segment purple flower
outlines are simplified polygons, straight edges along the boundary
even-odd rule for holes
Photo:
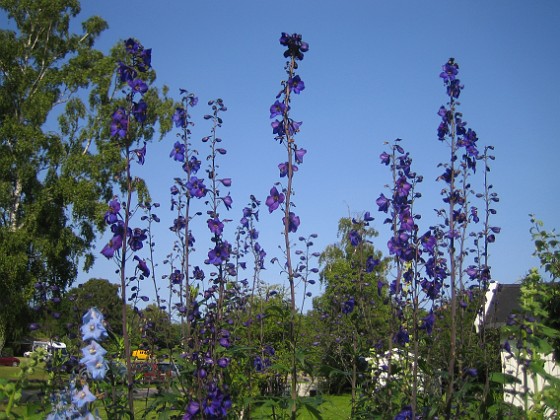
[[[128,85],[129,85],[133,92],[143,94],[147,92],[148,88],[147,84],[142,80],[137,78],[138,79],[130,80],[128,81]]]
[[[297,75],[292,78],[288,79],[288,85],[290,89],[291,90],[296,94],[298,94],[303,90],[305,89],[305,85],[303,81],[301,79],[299,75]]]
[[[350,299],[345,302],[344,303],[342,307],[342,312],[347,315],[354,311],[355,302],[354,298],[351,297]]]
[[[143,49],[139,55],[139,57],[141,61],[137,63],[138,69],[143,72],[147,71],[151,66],[151,54],[152,50],[153,49],[149,48],[147,49]]]
[[[184,163],[183,168],[186,172],[192,175],[192,174],[196,174],[200,168],[201,164],[201,161],[196,158],[195,156],[190,156],[192,157],[188,161]]]
[[[150,271],[148,267],[145,259],[140,259],[140,257],[136,256],[134,256],[134,260],[136,260],[138,261],[137,270],[139,270],[145,278],[150,276]]]
[[[278,166],[278,167],[280,171],[280,177],[284,177],[287,176],[288,172],[288,168],[289,166],[288,162],[284,162],[286,163],[280,163]],[[292,172],[296,172],[298,171],[298,167],[296,165],[292,165]]]
[[[223,231],[224,225],[218,218],[213,218],[215,219],[208,219],[207,223],[209,229],[212,233],[217,235],[221,235]]]
[[[367,260],[366,261],[366,271],[367,273],[371,273],[380,263],[381,262],[377,259],[374,259],[373,256],[368,256]]]
[[[185,145],[178,141],[176,142],[175,142],[174,146],[171,152],[170,153],[170,157],[172,157],[177,161],[184,162],[185,156]]]
[[[471,206],[471,217],[474,222],[477,223],[479,222],[479,218],[477,212],[477,208],[473,206],[472,208]]]
[[[116,197],[114,197],[109,203],[109,208],[105,214],[104,219],[107,224],[112,224],[117,222],[118,220],[118,215],[121,208],[121,207],[120,203]]]
[[[196,418],[196,417],[200,411],[200,403],[196,401],[191,401],[187,407],[187,409],[185,415],[183,416],[183,420],[190,420]]]
[[[440,77],[443,79],[444,83],[447,83],[455,80],[458,73],[459,66],[455,62],[453,58],[450,58],[447,63],[442,66],[442,70],[444,70],[440,73]]]
[[[228,241],[221,242],[215,245],[214,249],[210,250],[208,254],[208,258],[205,262],[208,264],[219,265],[224,262],[229,258],[230,252],[230,247]]]
[[[398,345],[403,346],[410,341],[409,335],[407,331],[401,326],[400,325],[399,330],[393,337],[393,342]]]
[[[432,335],[433,328],[435,321],[435,315],[432,309],[429,314],[421,320],[423,321],[423,322],[420,328],[425,329],[428,335]]]
[[[294,233],[296,232],[300,224],[300,220],[299,216],[296,216],[293,212],[289,212],[288,225],[288,231]],[[285,226],[286,223],[285,219],[287,218],[283,217],[283,222]]]
[[[355,230],[351,230],[348,235],[348,238],[352,246],[357,246],[361,243],[362,239],[361,235]]]
[[[376,204],[377,204],[379,208],[377,209],[380,211],[387,213],[390,204],[390,200],[384,196],[383,192],[377,200],[376,199]]]
[[[146,102],[142,99],[136,103],[133,104],[132,110],[132,114],[137,122],[141,124],[145,122],[147,114],[147,106]]]
[[[201,198],[205,196],[207,192],[207,190],[202,180],[199,180],[199,179],[195,177],[191,177],[190,181],[186,184],[186,186],[192,198],[193,197]]]
[[[223,202],[228,210],[230,210],[232,205],[232,199],[230,195],[229,194],[225,197],[222,197],[220,198]]]
[[[285,58],[292,57],[297,60],[303,60],[304,56],[303,53],[308,51],[309,47],[308,43],[304,42],[301,35],[295,33],[290,35],[284,32],[282,32],[280,39],[280,44],[289,48],[283,53]]]
[[[296,163],[301,164],[303,163],[303,158],[307,151],[306,149],[297,149],[295,152],[295,159]]]
[[[271,125],[273,129],[273,134],[274,134],[279,137],[283,136],[285,135],[285,131],[283,122],[281,121],[276,120],[272,122]]]
[[[124,83],[134,79],[137,75],[137,71],[131,67],[121,62],[118,63],[117,73],[121,82]]]
[[[396,191],[398,196],[401,197],[406,197],[410,191],[411,187],[411,185],[407,182],[405,177],[401,176],[396,182]]]
[[[280,204],[284,202],[285,197],[283,193],[279,192],[275,186],[273,186],[270,191],[270,195],[267,198],[265,202],[269,209],[270,214],[271,213],[278,208]]]
[[[130,38],[125,41],[124,40],[126,52],[130,54],[136,54],[142,48],[140,43],[136,40],[132,38]]]
[[[187,126],[187,113],[185,109],[184,108],[180,108],[178,107],[172,117],[172,120],[177,128],[186,128]]]
[[[389,165],[390,161],[390,155],[385,152],[384,152],[380,155],[381,163],[382,163],[386,165]]]
[[[286,110],[286,105],[280,101],[276,100],[274,104],[270,107],[270,117],[271,119],[277,116],[282,115],[283,115]]]
[[[132,234],[129,238],[128,243],[132,251],[137,251],[143,248],[143,241],[147,239],[147,237],[145,233],[147,231],[144,229],[137,228],[133,229]]]
[[[126,111],[123,107],[119,107],[112,115],[112,121],[110,127],[110,132],[111,136],[117,136],[121,138],[125,138],[127,133],[128,127],[128,117]]]
[[[170,277],[169,277],[173,285],[174,284],[181,284],[184,278],[184,275],[182,274],[180,270],[176,269],[173,273],[170,274]]]
[[[413,417],[412,410],[410,406],[406,406],[395,416],[394,420],[414,420]]]
[[[146,147],[146,143],[145,141],[143,147],[139,149],[135,149],[132,151],[136,156],[140,165],[142,165],[145,163]]]

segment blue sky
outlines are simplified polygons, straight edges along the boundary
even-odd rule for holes
[[[193,142],[208,134],[210,126],[202,120],[207,100],[222,97],[228,108],[220,135],[228,152],[220,167],[222,177],[232,177],[234,207],[228,216],[237,221],[250,193],[264,201],[278,174],[277,164],[284,161],[284,148],[274,141],[270,126],[269,109],[284,77],[282,48],[277,41],[281,32],[300,32],[311,47],[298,70],[307,87],[292,103],[292,117],[304,123],[296,142],[308,152],[295,180],[296,210],[302,221],[298,235],[317,233],[316,252],[335,241],[338,218],[370,210],[376,218],[372,225],[381,233],[373,244],[386,253],[386,243],[390,235],[374,202],[390,180],[389,170],[378,162],[385,141],[403,138],[403,146],[412,153],[414,169],[426,177],[421,189],[424,197],[417,208],[423,212],[422,227],[435,223],[432,210],[441,206],[438,163],[446,160],[448,149],[437,140],[438,108],[447,101],[439,74],[442,64],[451,56],[460,64],[460,77],[465,87],[461,97],[461,109],[469,126],[477,132],[480,145],[494,145],[496,160],[492,165],[491,181],[500,198],[493,224],[503,229],[490,252],[494,279],[506,283],[516,282],[537,262],[532,256],[529,213],[534,213],[551,229],[556,227],[560,201],[555,176],[560,144],[557,122],[560,116],[560,84],[556,72],[560,65],[557,44],[560,39],[560,2],[549,0],[534,2],[512,0],[476,1],[345,1],[317,0],[274,2],[263,1],[195,0],[136,1],[120,2],[100,0],[83,2],[82,18],[96,14],[107,20],[111,28],[102,34],[96,48],[106,51],[119,40],[134,37],[153,50],[152,63],[158,75],[157,86],[168,85],[177,99],[179,87],[196,93],[202,100],[192,113],[196,123]],[[149,145],[146,165],[139,174],[147,177],[154,201],[162,203],[162,226],[156,237],[158,252],[163,256],[170,251],[172,239],[168,233],[169,187],[182,170],[167,157],[175,138],[173,132],[161,143]],[[260,240],[271,258],[281,243],[281,215],[261,209]],[[95,276],[115,279],[112,265],[100,259],[93,272],[80,274],[79,282]],[[272,283],[284,282],[278,268],[269,265],[262,278]],[[208,236],[204,220],[200,219],[200,236]],[[204,258],[207,250],[201,247],[197,250]],[[225,233],[233,234],[233,222]],[[107,233],[98,248],[109,238]]]

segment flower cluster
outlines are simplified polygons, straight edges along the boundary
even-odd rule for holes
[[[104,379],[108,368],[107,362],[104,358],[106,351],[97,341],[101,341],[107,337],[107,332],[105,327],[103,314],[95,308],[90,308],[84,315],[82,319],[83,324],[81,328],[82,340],[89,344],[82,349],[83,358],[79,362],[85,365],[88,373],[88,377],[96,381]],[[53,409],[47,417],[48,420],[53,420],[75,418],[80,418],[97,419],[101,417],[95,416],[89,411],[89,404],[95,401],[97,398],[90,390],[88,384],[83,382],[79,388],[76,383],[76,378],[72,377],[69,382],[69,386],[51,397]]]
[[[119,61],[117,71],[120,83],[127,85],[130,92],[128,96],[131,105],[129,110],[119,107],[113,114],[110,129],[111,136],[123,139],[127,137],[129,126],[130,114],[138,123],[142,124],[146,121],[147,113],[147,105],[144,99],[134,100],[136,94],[144,95],[148,90],[148,86],[141,76],[142,73],[146,73],[151,67],[151,49],[146,49],[136,40],[129,38],[125,43],[125,48],[128,55],[126,62]]]

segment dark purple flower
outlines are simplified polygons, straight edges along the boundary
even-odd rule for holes
[[[293,212],[289,212],[288,225],[288,231],[293,233],[297,232],[297,230],[300,224],[300,220],[299,216],[296,216]],[[285,226],[286,223],[285,219],[287,218],[283,217],[283,222]]]
[[[184,163],[183,168],[186,172],[191,174],[192,175],[197,173],[200,168],[201,164],[201,161],[196,158],[195,156],[190,156],[192,157],[188,161]]]
[[[450,58],[447,63],[442,66],[442,70],[444,70],[440,73],[440,77],[443,79],[444,83],[447,83],[452,81],[455,80],[458,73],[459,66],[455,62],[453,58]]]
[[[148,267],[145,259],[140,259],[140,257],[136,256],[134,256],[134,260],[136,260],[138,261],[137,270],[141,271],[142,275],[145,277],[149,277],[150,275],[150,271]]]
[[[172,120],[177,128],[186,128],[187,126],[187,113],[185,109],[184,108],[180,108],[178,107],[172,117]]]
[[[410,341],[409,334],[402,326],[399,326],[399,331],[395,334],[393,338],[393,342],[398,345],[403,346]]]
[[[229,194],[225,197],[222,197],[220,198],[223,202],[228,210],[230,210],[232,205],[232,201],[233,201],[230,195]]]
[[[171,152],[170,153],[170,157],[172,157],[177,161],[183,162],[185,158],[185,145],[178,141],[176,142],[175,142],[174,146]]]
[[[128,243],[132,251],[136,251],[142,249],[143,247],[143,241],[147,239],[147,237],[145,233],[147,231],[144,229],[137,228],[133,229],[132,234],[129,239]]]
[[[423,247],[424,251],[431,253],[429,254],[434,254],[435,250],[435,246],[437,245],[437,241],[436,237],[431,234],[431,231],[427,231],[420,239],[421,243]]]
[[[276,120],[272,122],[271,125],[273,129],[273,134],[274,134],[279,137],[283,136],[285,135],[285,131],[283,122],[281,121]]]
[[[193,197],[201,198],[205,196],[207,192],[207,190],[202,180],[199,180],[199,179],[195,177],[191,177],[190,181],[186,184],[186,186],[192,198]]]
[[[406,406],[395,416],[394,420],[414,420],[413,417],[412,410],[410,406]]]
[[[288,172],[288,168],[289,166],[288,162],[286,162],[278,165],[278,167],[280,171],[280,177],[284,177],[287,176]],[[296,172],[298,171],[298,167],[296,165],[292,165],[292,172]]]
[[[223,185],[227,187],[230,187],[232,183],[232,182],[231,178],[224,178],[217,180]]]
[[[147,49],[143,49],[139,55],[139,57],[141,61],[137,63],[138,69],[143,72],[147,71],[151,66],[151,54],[152,50],[153,49],[149,48]]]
[[[384,152],[380,155],[381,163],[382,163],[386,165],[389,165],[390,161],[390,155],[385,152]]]
[[[185,415],[183,416],[183,420],[190,420],[195,419],[198,414],[200,411],[200,403],[196,401],[191,401],[187,407],[187,409]]]
[[[270,107],[270,118],[273,118],[280,115],[283,115],[286,110],[286,105],[282,102],[276,100],[274,104]]]
[[[428,335],[432,335],[433,328],[435,321],[435,315],[432,309],[429,314],[426,317],[422,318],[423,323],[422,324],[420,328],[425,329]]]
[[[361,243],[362,239],[361,235],[355,230],[351,230],[348,235],[348,238],[352,246],[357,246]]]
[[[381,262],[377,259],[374,259],[373,256],[368,256],[367,260],[366,261],[366,271],[367,273],[371,273],[380,263]]]
[[[269,209],[270,214],[271,213],[278,208],[280,204],[284,202],[285,197],[283,193],[279,192],[275,186],[273,186],[270,191],[270,195],[267,198],[265,202]]]
[[[117,69],[117,73],[121,82],[124,83],[134,79],[137,75],[137,71],[133,68],[129,66],[128,66],[122,62],[119,62],[119,65]]]
[[[228,241],[223,242],[218,244],[213,248],[215,249],[210,250],[208,254],[208,258],[205,262],[208,264],[219,265],[224,262],[229,258],[230,252],[230,247]]]
[[[298,94],[303,90],[305,89],[305,85],[303,81],[301,79],[299,75],[297,75],[292,78],[288,79],[288,85],[290,89],[291,90],[296,94]]]
[[[473,206],[472,208],[471,206],[471,217],[474,222],[477,223],[479,222],[479,218],[477,212],[477,208]]]
[[[290,35],[286,33],[282,32],[280,39],[281,45],[286,46],[287,50],[283,53],[285,58],[292,57],[297,60],[303,60],[304,56],[303,53],[308,51],[309,47],[308,43],[304,42],[301,35],[295,33]]]
[[[353,297],[352,297],[343,303],[342,309],[342,313],[347,315],[354,311],[355,301]]]
[[[128,81],[128,85],[129,85],[133,92],[143,94],[147,92],[148,88],[147,84],[142,80],[137,78],[138,79],[130,80]]]
[[[112,121],[110,127],[110,132],[111,136],[117,136],[121,138],[127,137],[126,136],[128,128],[128,117],[126,111],[123,107],[119,107],[112,115]]]
[[[171,280],[172,284],[181,284],[184,278],[184,276],[182,272],[180,270],[176,269],[174,272],[170,274],[169,279]]]
[[[147,114],[147,103],[142,99],[136,103],[134,103],[132,109],[132,114],[137,122],[141,124],[145,122]]]
[[[145,141],[143,147],[139,149],[135,149],[132,151],[136,156],[140,165],[142,165],[145,163],[146,147],[146,143]]]
[[[208,219],[207,223],[210,231],[214,234],[219,235],[223,232],[224,224],[217,218],[213,218],[215,219]]]
[[[226,368],[229,364],[230,363],[230,359],[227,357],[221,357],[223,358],[219,358],[217,362],[217,365],[222,368]]]
[[[136,54],[142,48],[140,43],[136,40],[132,38],[130,38],[125,41],[124,40],[126,52],[130,54]]]
[[[109,203],[109,208],[105,214],[104,219],[107,224],[112,224],[117,222],[118,220],[119,210],[120,212],[121,207],[120,203],[116,197],[114,197]]]
[[[403,176],[396,180],[396,191],[398,196],[401,197],[406,197],[410,191],[410,190],[412,186],[409,184],[404,176]]]
[[[377,209],[380,211],[387,213],[390,204],[390,200],[384,196],[383,192],[377,200],[376,199],[376,204],[377,204],[379,208]]]
[[[295,152],[295,159],[296,163],[301,164],[303,163],[303,158],[307,151],[306,149],[297,149]]]

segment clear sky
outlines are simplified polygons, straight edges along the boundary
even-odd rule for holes
[[[228,216],[237,221],[251,193],[263,201],[259,238],[270,256],[274,256],[281,241],[281,214],[269,215],[263,203],[271,187],[278,179],[277,164],[285,160],[284,148],[273,140],[268,112],[284,76],[283,48],[277,43],[281,32],[299,32],[311,47],[298,70],[307,87],[292,103],[292,118],[304,123],[296,142],[308,152],[295,180],[295,201],[301,221],[299,235],[317,233],[316,252],[336,241],[337,221],[341,217],[369,211],[377,218],[372,224],[380,233],[374,244],[384,252],[390,234],[374,202],[390,180],[388,169],[380,164],[378,156],[384,149],[383,143],[399,137],[414,159],[414,169],[425,176],[421,209],[425,210],[424,228],[435,222],[432,209],[441,207],[437,164],[447,158],[448,149],[437,140],[438,108],[447,101],[439,72],[446,59],[455,56],[465,88],[461,95],[461,109],[469,126],[477,132],[480,145],[494,145],[496,160],[492,165],[491,180],[500,198],[493,224],[503,229],[491,251],[492,278],[507,283],[518,281],[537,262],[532,256],[529,213],[534,213],[551,229],[558,226],[557,218],[560,202],[556,184],[560,139],[557,124],[560,118],[560,83],[556,72],[560,67],[560,2],[553,0],[527,1],[514,0],[472,1],[359,1],[305,0],[277,2],[265,1],[198,0],[126,1],[83,1],[82,17],[98,14],[109,22],[110,29],[102,34],[97,47],[105,52],[119,40],[134,37],[153,50],[152,63],[158,75],[157,85],[167,84],[178,100],[179,87],[194,92],[202,99],[192,113],[196,123],[193,142],[208,134],[210,126],[202,118],[207,100],[222,97],[228,109],[220,135],[228,153],[221,162],[221,176],[233,178],[234,207]],[[162,256],[170,251],[168,192],[174,176],[181,176],[180,167],[168,158],[175,137],[173,132],[162,143],[149,145],[146,164],[141,175],[147,176],[154,200],[162,203],[162,224],[156,243]],[[113,267],[100,259],[93,272],[80,274],[80,282],[92,277],[114,278]],[[278,269],[269,264],[262,278],[275,284],[283,281]],[[199,235],[209,236],[203,218]],[[204,259],[207,250],[200,247],[198,251]],[[233,234],[233,222],[225,232]]]

